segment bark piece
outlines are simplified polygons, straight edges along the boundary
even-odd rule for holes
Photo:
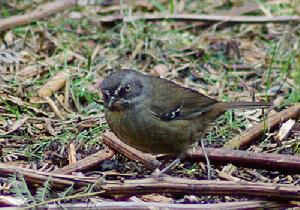
[[[275,170],[282,170],[286,172],[288,171],[292,173],[298,173],[300,169],[300,156],[296,155],[286,155],[270,153],[258,153],[254,152],[237,150],[226,148],[205,148],[207,153],[208,157],[212,163],[218,164],[225,163],[231,163],[235,165],[243,166],[253,168],[261,168]],[[188,150],[188,158],[193,160],[200,161],[206,160],[205,159],[203,152],[201,148],[192,149]]]
[[[113,157],[114,153],[112,150],[108,149],[104,149],[100,151],[87,157],[83,159],[79,160],[75,163],[70,165],[68,165],[62,168],[54,170],[53,173],[71,174],[71,173],[80,171],[84,171],[94,167],[100,163]]]
[[[147,154],[137,150],[134,148],[124,143],[120,140],[111,132],[107,132],[103,134],[102,138],[103,142],[111,148],[120,153],[133,160],[138,161],[144,164],[147,168],[152,170],[157,168],[157,167],[161,165],[161,164],[153,155]]]

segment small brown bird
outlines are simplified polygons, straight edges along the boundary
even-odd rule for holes
[[[108,124],[111,129],[121,140],[135,148],[148,153],[157,154],[166,153],[178,156],[183,157],[188,148],[203,137],[206,130],[212,122],[229,109],[238,108],[265,108],[271,105],[263,102],[220,102],[191,89],[183,87],[167,80],[143,74],[137,71],[125,69],[113,72],[104,79],[101,85],[101,89],[106,109],[105,116]],[[179,162],[180,158],[176,161]]]

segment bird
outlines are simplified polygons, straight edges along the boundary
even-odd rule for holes
[[[184,87],[169,80],[145,74],[135,70],[126,69],[115,70],[104,78],[100,86],[100,89],[102,93],[105,110],[105,117],[108,125],[112,132],[120,139],[127,144],[145,153],[158,154],[170,154],[178,158],[161,171],[166,173],[180,162],[180,160],[186,156],[187,149],[193,145],[203,137],[206,131],[214,121],[228,110],[238,108],[267,108],[271,104],[263,102],[246,102],[242,101],[224,102],[219,101],[190,88]]]

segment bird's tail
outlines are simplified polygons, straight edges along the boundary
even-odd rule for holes
[[[264,108],[268,108],[273,105],[271,103],[261,102],[249,102],[237,101],[235,102],[230,102],[224,103],[226,109],[253,109]]]

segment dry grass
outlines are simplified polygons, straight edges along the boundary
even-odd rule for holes
[[[107,6],[101,4],[81,6],[61,13],[47,19],[33,22],[29,25],[12,29],[1,34],[0,42],[0,153],[2,162],[43,171],[50,171],[68,164],[68,156],[70,145],[75,146],[76,158],[81,159],[103,148],[101,141],[101,133],[108,129],[103,116],[103,106],[97,85],[107,73],[107,69],[130,68],[145,72],[155,71],[160,75],[223,101],[236,100],[259,100],[274,101],[278,111],[300,101],[300,93],[299,24],[250,24],[190,23],[179,21],[146,22],[142,21],[104,25],[99,22],[99,17],[108,15],[162,12],[230,14],[241,14],[236,8],[250,7],[246,1],[187,1],[178,1],[175,5],[170,1],[156,1],[132,1],[119,4],[110,2]],[[262,114],[260,110],[250,111],[230,111],[216,121],[213,127],[207,134],[207,145],[220,146],[229,139],[244,131],[261,120]],[[260,141],[250,147],[252,151],[296,154],[300,153],[299,144],[300,125],[298,120],[287,139],[280,141],[276,140],[277,130],[264,136]],[[241,180],[299,184],[299,175],[243,168],[235,168],[230,174]],[[150,173],[142,165],[128,160],[120,154],[100,165],[95,170],[101,173],[115,169],[120,175],[105,178],[110,179],[121,177],[123,173],[132,174],[132,178],[146,176]],[[268,3],[259,0],[258,7],[245,14],[252,15],[298,15],[300,6],[295,1],[282,1],[283,3]],[[9,1],[0,8],[0,18],[19,14],[34,8],[44,1],[33,1],[33,5],[20,1]],[[175,170],[174,175],[202,179],[206,177],[206,173],[203,169],[203,163],[184,162]],[[213,202],[233,200],[238,198],[207,197],[185,198],[171,197],[172,202]],[[4,195],[12,195],[12,187],[4,188],[7,179],[3,177],[0,181],[0,193]],[[59,193],[50,191],[48,199],[58,197]],[[63,196],[78,193],[70,189]],[[222,166],[213,166],[213,169],[222,170]],[[214,172],[213,179],[219,179],[218,174]],[[64,74],[59,79],[56,74]]]

